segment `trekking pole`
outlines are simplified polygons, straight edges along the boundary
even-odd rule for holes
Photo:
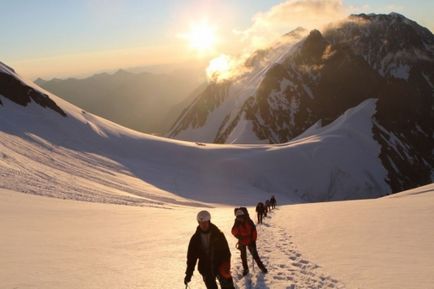
[[[255,272],[254,264],[255,262],[253,255],[252,256],[252,271]]]

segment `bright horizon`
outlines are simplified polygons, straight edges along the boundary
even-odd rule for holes
[[[80,77],[93,74],[98,72],[144,66],[208,61],[223,55],[240,55],[265,45],[280,35],[301,26],[311,29],[354,13],[384,13],[397,12],[433,31],[434,23],[431,13],[434,9],[434,2],[426,0],[413,1],[361,0],[340,1],[336,0],[281,1],[275,0],[258,1],[238,0],[204,0],[187,0],[181,1],[167,0],[155,2],[145,1],[96,0],[65,2],[34,1],[30,2],[0,0],[1,10],[5,12],[0,19],[0,45],[2,49],[1,61],[17,70],[21,74],[28,78]]]

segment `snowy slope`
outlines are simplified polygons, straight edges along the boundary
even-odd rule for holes
[[[315,261],[327,270],[329,274],[344,282],[347,288],[380,288],[384,289],[397,288],[432,288],[434,281],[433,273],[434,269],[434,232],[431,227],[434,219],[434,184],[425,186],[375,200],[339,202],[333,202],[320,204],[300,205],[289,206],[279,211],[273,221],[276,226],[292,236],[291,240],[298,245],[300,250],[305,253],[305,258]]]
[[[267,198],[269,192],[277,193],[287,201],[359,198],[386,194],[388,190],[384,180],[385,175],[376,158],[378,147],[346,128],[331,133],[314,136],[282,145],[252,146],[237,146],[199,145],[192,143],[169,142],[151,137],[114,136],[112,132],[93,123],[80,128],[85,131],[70,139],[60,130],[57,137],[54,133],[57,125],[50,131],[29,125],[20,132],[17,127],[19,121],[14,116],[22,120],[27,118],[29,114],[18,114],[23,108],[5,100],[5,106],[9,109],[14,106],[17,110],[11,115],[5,111],[0,114],[3,125],[12,120],[14,131],[9,129],[1,131],[2,154],[0,160],[0,171],[3,177],[2,187],[30,193],[82,200],[111,202],[116,203],[141,204],[152,200],[157,202],[167,198],[180,203],[180,196],[197,201],[242,203],[247,197]],[[39,119],[28,119],[26,124],[37,124]],[[367,108],[363,113],[371,113],[373,102]],[[65,133],[73,133],[74,128],[69,127]],[[360,153],[365,151],[372,152],[371,156]],[[50,188],[56,184],[60,186],[54,191]],[[23,109],[40,109],[36,106]],[[98,182],[99,186],[94,186],[92,182]],[[53,111],[50,116],[58,117]],[[346,135],[355,136],[349,139]],[[355,162],[360,166],[354,167]]]
[[[104,288],[159,289],[184,288],[183,282],[187,244],[196,227],[195,216],[199,208],[191,207],[180,207],[175,209],[147,208],[71,201],[36,196],[0,189],[0,268],[0,289],[19,288],[69,289],[82,288],[100,289]],[[246,278],[240,280],[241,262],[230,232],[233,221],[233,208],[218,207],[210,209],[213,221],[225,234],[232,252],[232,272],[238,289],[334,288],[361,289],[424,289],[431,288],[434,283],[433,270],[434,234],[431,226],[434,215],[434,185],[430,185],[386,198],[371,200],[280,206],[258,228],[258,250],[269,271],[267,275],[258,272],[256,266]],[[203,283],[196,270],[189,288],[203,288]]]

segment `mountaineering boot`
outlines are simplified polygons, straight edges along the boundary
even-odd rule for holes
[[[245,276],[249,273],[249,269],[244,269],[242,275]]]
[[[268,273],[268,271],[262,263],[260,267],[259,265],[259,267],[263,274],[264,272],[264,274]]]

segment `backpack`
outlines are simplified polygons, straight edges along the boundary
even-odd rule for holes
[[[261,202],[259,202],[256,207],[256,211],[259,212],[263,213],[261,212],[263,212],[265,208],[264,209],[264,204]]]

